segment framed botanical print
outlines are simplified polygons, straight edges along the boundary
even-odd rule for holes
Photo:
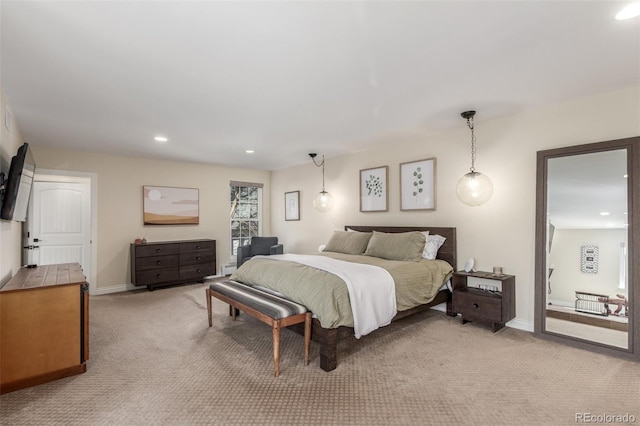
[[[388,211],[388,166],[382,166],[382,167],[360,170],[360,212],[384,212]]]
[[[296,221],[300,220],[300,216],[299,199],[300,191],[285,192],[285,221]]]
[[[421,160],[410,162],[400,164],[400,173],[401,211],[418,210],[436,210],[436,158]]]

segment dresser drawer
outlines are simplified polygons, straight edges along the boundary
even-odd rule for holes
[[[137,271],[136,274],[136,285],[148,285],[179,280],[180,278],[180,270],[177,266],[172,268],[154,269],[155,270]]]
[[[180,253],[179,261],[181,266],[190,265],[194,265],[214,262],[215,256],[210,252],[198,251],[200,252],[184,253]]]
[[[193,252],[197,251],[202,250],[209,252],[215,249],[215,241],[190,241],[186,242],[180,243],[180,252],[182,253]]]
[[[187,279],[196,278],[201,279],[206,276],[213,275],[215,274],[215,266],[212,264],[204,264],[200,265],[180,266],[180,279]]]
[[[136,259],[136,266],[137,270],[161,269],[171,267],[177,267],[180,263],[180,256],[176,254],[176,255],[157,256],[149,257],[143,257]]]
[[[137,258],[144,257],[149,257],[153,256],[179,254],[180,250],[180,244],[153,244],[145,245],[143,244],[135,246],[135,255]]]
[[[459,291],[455,291],[453,296],[454,310],[463,314],[464,317],[470,317],[493,322],[502,322],[502,300],[500,296],[488,294],[484,295],[477,292]]]

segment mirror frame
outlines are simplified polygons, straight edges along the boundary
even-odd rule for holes
[[[640,136],[628,138],[546,150],[537,152],[536,204],[535,259],[535,309],[534,332],[536,336],[596,352],[640,359],[640,195]],[[631,306],[629,318],[629,344],[627,349],[607,345],[553,332],[546,330],[546,250],[547,232],[546,228],[547,194],[547,175],[549,159],[576,155],[608,151],[626,148],[627,154],[628,185],[627,189],[628,203],[628,243],[629,305]]]

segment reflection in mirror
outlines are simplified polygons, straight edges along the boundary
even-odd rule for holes
[[[551,158],[547,159],[546,242],[546,292],[545,331],[601,344],[625,349],[629,349],[629,284],[627,250],[628,244],[627,149],[613,150]]]

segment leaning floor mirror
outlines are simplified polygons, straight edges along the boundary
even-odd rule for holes
[[[540,151],[537,157],[536,248],[536,308],[535,331],[537,335],[587,349],[639,358],[640,354],[640,309],[640,267],[638,257],[640,249],[640,137]]]

